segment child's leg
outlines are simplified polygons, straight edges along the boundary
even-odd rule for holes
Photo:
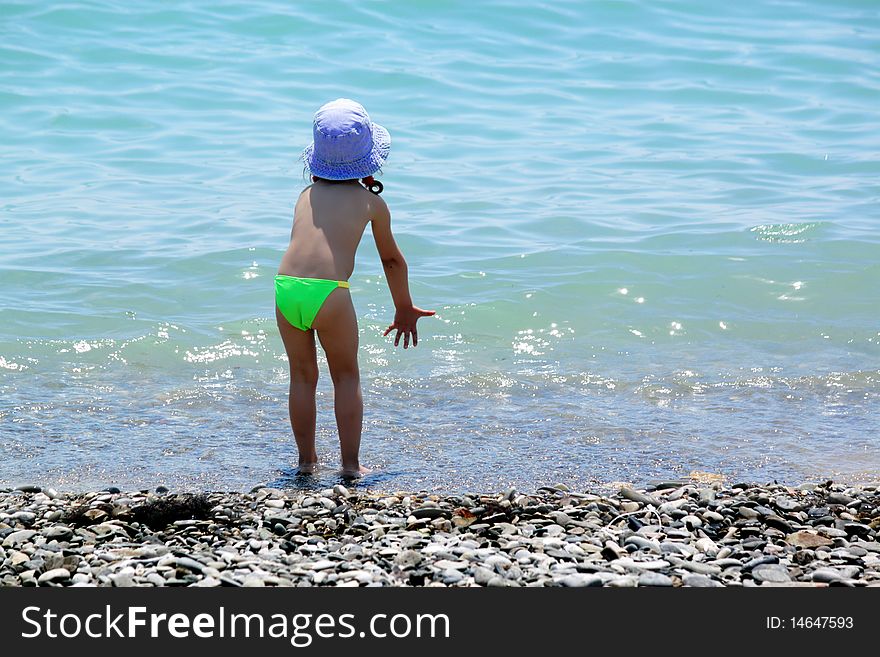
[[[290,367],[289,409],[291,426],[298,446],[300,472],[307,473],[314,471],[318,460],[315,448],[315,427],[316,417],[315,396],[318,377],[318,372],[314,331],[302,331],[294,327],[287,321],[276,307],[276,318],[288,358]]]
[[[319,340],[327,356],[328,364],[335,391],[335,410],[340,440],[341,456],[343,474],[356,477],[367,471],[359,465],[359,449],[362,429],[363,407],[358,364],[358,337],[357,320],[348,289],[339,288],[332,292],[325,302],[312,325],[317,331]]]

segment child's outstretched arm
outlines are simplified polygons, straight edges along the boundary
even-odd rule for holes
[[[386,330],[383,335],[387,335],[396,328],[395,346],[399,345],[402,336],[404,340],[404,349],[408,348],[411,337],[413,346],[417,346],[418,338],[416,325],[419,318],[434,315],[435,311],[423,310],[413,305],[408,284],[408,270],[406,261],[395,241],[391,229],[391,220],[390,213],[384,201],[377,196],[373,201],[372,224],[372,232],[385,273],[396,311],[394,321]]]

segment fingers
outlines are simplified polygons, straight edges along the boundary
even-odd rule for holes
[[[417,332],[414,328],[412,332],[413,346],[416,347],[418,343],[418,339]]]
[[[398,330],[395,337],[394,345],[395,347],[399,346],[400,339],[403,332],[398,329]]]
[[[432,310],[424,310],[418,309],[420,316],[431,316],[435,315],[436,311]]]
[[[410,340],[410,333],[411,332],[407,331],[404,334],[404,349],[408,349],[409,344]]]
[[[396,325],[392,324],[384,331],[383,336],[384,337],[388,335],[395,327],[395,326]]]

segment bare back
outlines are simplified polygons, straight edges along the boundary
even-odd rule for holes
[[[356,181],[334,182],[319,181],[304,190],[297,201],[289,246],[281,261],[278,273],[291,276],[337,280],[348,280],[353,272],[356,252],[366,226],[372,214],[372,201],[377,198]]]

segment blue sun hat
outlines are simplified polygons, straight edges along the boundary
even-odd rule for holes
[[[385,128],[373,122],[362,105],[350,99],[341,98],[324,104],[315,114],[313,126],[313,142],[302,153],[303,161],[313,175],[330,180],[358,179],[370,176],[380,169],[390,153],[391,136]]]

